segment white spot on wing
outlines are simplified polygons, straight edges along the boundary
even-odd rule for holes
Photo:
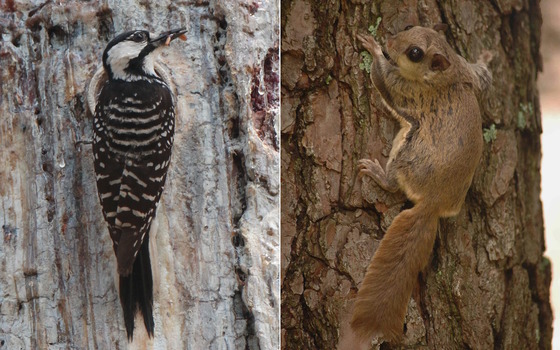
[[[142,198],[143,198],[150,201],[154,201],[156,197],[155,196],[151,196],[144,193],[143,195],[142,193]]]
[[[161,182],[163,180],[164,176],[163,174],[162,176],[158,177],[149,177],[149,180],[153,182]]]
[[[143,187],[147,187],[147,184],[143,181],[138,178],[137,175],[127,169],[125,169],[123,173],[123,177],[124,176],[130,177],[136,180],[139,185]]]
[[[100,198],[103,200],[104,199],[108,198],[113,194],[110,192],[105,193],[101,194]]]
[[[141,104],[144,102],[141,100],[139,100],[129,97],[123,100],[124,103],[137,104]],[[137,93],[134,93],[134,96],[137,96]]]
[[[131,122],[140,124],[144,124],[157,120],[161,118],[159,114],[157,113],[149,117],[135,118],[128,116],[117,116],[111,113],[106,114],[108,115],[109,120],[113,121],[114,120],[120,122]]]
[[[121,113],[123,114],[134,113],[146,113],[151,111],[155,109],[155,106],[150,107],[149,109],[147,108],[140,108],[129,106],[122,106],[118,104],[111,104],[106,108],[116,110]]]
[[[132,214],[136,216],[141,218],[145,218],[147,214],[141,212],[136,210],[132,210]]]

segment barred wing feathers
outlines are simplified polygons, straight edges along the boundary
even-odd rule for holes
[[[94,124],[94,165],[97,176],[98,192],[105,219],[108,225],[118,263],[118,273],[125,276],[132,272],[132,266],[155,214],[165,181],[170,159],[174,128],[174,106],[169,88],[161,81],[154,79],[154,83],[139,84],[135,81],[135,88],[131,89],[125,81],[109,81],[102,89],[96,109]]]

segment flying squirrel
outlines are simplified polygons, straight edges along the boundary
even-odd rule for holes
[[[476,64],[471,64],[453,50],[447,42],[443,33],[448,25],[438,24],[433,29],[419,26],[409,27],[388,39],[385,53],[372,36],[358,34],[357,38],[373,57],[371,79],[390,115],[400,123],[400,129],[394,140],[385,170],[377,160],[361,159],[358,163],[359,175],[371,177],[382,188],[390,192],[403,191],[415,205],[397,215],[382,239],[370,263],[354,304],[350,326],[356,337],[361,341],[370,340],[374,335],[395,343],[401,338],[407,306],[419,274],[428,264],[435,240],[439,218],[458,215],[482,155],[483,144],[481,118],[477,97],[490,85],[492,77],[486,65],[492,60],[492,53],[484,51]]]

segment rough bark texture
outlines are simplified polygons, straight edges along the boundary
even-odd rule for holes
[[[215,1],[120,1],[94,2],[72,1],[67,3],[32,1],[0,1],[0,223],[3,235],[0,246],[0,349],[123,349],[128,347],[117,292],[116,261],[97,198],[90,144],[78,143],[92,138],[92,119],[86,108],[85,87],[99,64],[104,47],[114,35],[126,30],[144,28],[156,33],[181,26],[188,27],[187,42],[175,41],[161,59],[169,69],[178,98],[175,144],[169,174],[150,239],[154,277],[155,338],[151,343],[155,349],[274,349],[279,347],[279,218],[279,148],[278,6],[277,2]],[[137,323],[134,342],[129,348],[145,348],[141,335],[142,323]]]
[[[404,195],[388,195],[371,181],[357,178],[357,161],[362,158],[387,159],[396,127],[384,110],[366,72],[360,69],[362,47],[357,44],[356,33],[374,32],[379,41],[413,23],[428,26],[441,22],[449,23],[448,41],[462,55],[473,63],[483,49],[493,50],[496,56],[490,66],[494,76],[494,82],[482,105],[485,142],[484,154],[465,204],[458,217],[441,220],[431,262],[419,278],[419,285],[409,305],[403,344],[399,346],[374,343],[375,348],[417,347],[435,349],[551,349],[552,317],[549,301],[550,264],[543,255],[544,245],[542,212],[540,198],[540,113],[536,78],[541,66],[539,51],[541,19],[539,2],[518,0],[478,1],[403,0],[399,1],[333,1],[293,0],[282,2],[282,275],[282,348],[287,349],[332,349],[336,346],[344,315],[362,280],[367,266],[384,232],[405,203]]]

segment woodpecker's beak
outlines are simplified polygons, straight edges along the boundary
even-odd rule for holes
[[[179,38],[184,41],[188,39],[187,38],[185,34],[187,30],[185,29],[187,28],[179,28],[181,29],[176,29],[165,32],[161,34],[157,37],[151,40],[150,41],[151,44],[157,47],[163,45],[168,46],[170,42],[176,38]]]

